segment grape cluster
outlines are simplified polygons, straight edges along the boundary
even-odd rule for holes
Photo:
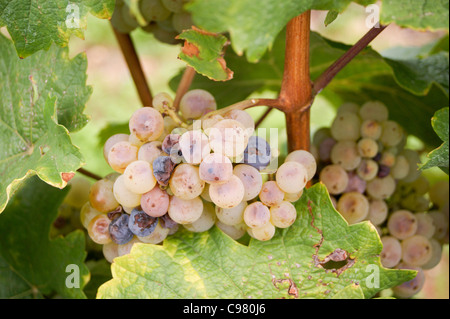
[[[430,188],[429,182],[418,169],[421,154],[406,147],[407,136],[403,128],[397,123],[389,119],[389,113],[385,105],[377,101],[370,101],[360,106],[353,103],[345,103],[339,109],[330,127],[321,128],[314,133],[312,151],[318,162],[318,178],[327,188],[336,209],[351,225],[368,219],[377,229],[383,244],[380,263],[389,268],[414,269],[419,271],[415,279],[394,288],[395,295],[402,298],[408,298],[420,291],[424,283],[423,269],[430,269],[437,265],[441,258],[443,244],[448,242],[448,182],[442,182]]]
[[[103,156],[114,172],[93,184],[90,190],[89,201],[83,206],[80,216],[82,222],[93,241],[102,245],[106,259],[112,261],[114,257],[128,253],[132,245],[136,242],[159,244],[169,235],[174,234],[181,226],[192,232],[205,232],[215,225],[236,241],[246,234],[260,241],[270,240],[274,235],[276,228],[286,228],[293,224],[297,215],[293,202],[300,198],[304,188],[316,173],[317,166],[314,156],[307,151],[299,150],[288,154],[284,163],[277,168],[276,162],[278,153],[272,149],[265,138],[255,135],[255,124],[253,118],[244,110],[233,108],[217,110],[215,98],[206,90],[196,89],[187,92],[180,101],[178,110],[174,109],[172,97],[166,93],[159,93],[154,97],[152,107],[143,107],[134,112],[129,120],[129,134],[115,134],[104,143]]]
[[[144,26],[139,23],[134,13],[124,0],[116,0],[116,6],[111,19],[112,24],[120,33],[129,33],[139,27],[146,32],[153,34],[156,39],[164,43],[171,44],[178,44],[180,41],[174,38],[184,30],[191,28],[193,24],[190,13],[184,10],[184,5],[190,0],[138,0],[138,7],[139,13],[146,23]]]

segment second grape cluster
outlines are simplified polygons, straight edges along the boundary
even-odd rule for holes
[[[292,225],[298,215],[293,203],[300,198],[306,185],[314,176],[317,168],[314,156],[307,151],[299,150],[290,153],[278,168],[277,160],[278,150],[272,148],[265,138],[255,134],[255,124],[252,117],[244,110],[233,108],[217,109],[216,101],[210,93],[197,88],[188,92],[181,98],[178,109],[173,106],[174,102],[170,94],[160,93],[153,98],[153,107],[143,107],[134,112],[129,120],[129,134],[115,134],[104,143],[103,156],[114,172],[93,184],[90,190],[89,200],[84,206],[80,214],[82,223],[95,243],[102,244],[105,257],[109,261],[128,252],[135,242],[158,244],[181,227],[193,232],[207,231],[215,225],[235,240],[248,233],[253,238],[263,241],[269,240],[274,236],[276,228],[286,228]]]

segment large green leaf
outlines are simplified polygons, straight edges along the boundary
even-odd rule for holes
[[[216,227],[206,232],[200,233],[181,231],[165,240],[163,245],[139,244],[135,245],[130,254],[115,259],[112,268],[113,279],[99,287],[98,298],[313,298],[330,298],[347,286],[353,283],[360,285],[365,298],[371,297],[379,291],[411,279],[415,276],[415,272],[382,268],[379,257],[382,245],[375,227],[369,221],[349,226],[341,216],[333,207],[325,187],[321,184],[317,184],[306,191],[297,205],[298,217],[295,223],[287,229],[279,230],[270,241],[263,242],[252,239],[247,247],[231,239]],[[338,255],[345,256],[329,262],[327,260]]]
[[[281,1],[277,0],[262,0],[258,1],[248,0],[194,0],[192,4],[186,6],[188,10],[192,12],[194,21],[196,25],[212,32],[229,32],[231,39],[231,44],[237,54],[241,55],[245,52],[247,59],[251,62],[256,62],[263,56],[267,49],[272,47],[276,37],[292,18],[310,9],[327,10],[341,12],[353,1],[345,0],[308,0],[304,1],[288,0]],[[402,26],[424,29],[433,29],[448,28],[448,1],[443,0],[429,1],[423,0],[419,1],[401,0],[383,0],[381,8],[381,23],[387,23],[394,22]],[[377,2],[369,0],[359,0],[354,2],[364,5],[368,5]]]
[[[0,109],[0,212],[3,210],[9,198],[24,178],[36,174],[44,181],[56,187],[64,188],[71,173],[83,165],[83,157],[77,147],[72,144],[67,128],[78,129],[86,124],[87,118],[82,112],[92,89],[85,84],[86,78],[85,70],[86,64],[85,57],[80,55],[71,60],[67,59],[67,50],[54,47],[45,54],[41,52],[34,55],[28,59],[21,60],[14,54],[10,54],[13,49],[11,41],[2,36],[0,36]]]
[[[429,158],[421,167],[421,169],[426,169],[437,166],[438,167],[448,174],[449,172],[449,109],[450,108],[446,107],[438,111],[437,111],[432,119],[432,126],[436,133],[443,142],[441,146],[429,153],[427,156]]]
[[[53,42],[61,46],[66,46],[71,35],[73,34],[83,39],[83,32],[86,28],[87,20],[87,14],[90,13],[99,18],[109,18],[112,14],[115,4],[115,0],[0,0],[0,26],[6,26],[14,42],[17,53],[22,59],[42,49],[47,50]]]
[[[1,235],[0,248],[0,298],[42,298],[56,293],[64,298],[86,298],[82,290],[89,278],[89,272],[84,262],[86,256],[85,247],[85,235],[80,231],[75,231],[64,237],[60,237],[50,240],[49,235],[51,225],[56,218],[58,209],[68,190],[60,190],[47,185],[35,176],[27,181],[21,189],[14,196],[0,218],[0,231]]]

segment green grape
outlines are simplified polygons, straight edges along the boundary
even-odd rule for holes
[[[169,18],[165,20],[159,21],[156,22],[159,28],[160,28],[166,31],[171,32],[175,32],[177,31],[173,28],[172,21],[172,16],[169,16]]]
[[[178,33],[182,33],[184,30],[191,29],[194,24],[191,17],[191,14],[187,12],[183,11],[182,12],[174,13],[172,17],[172,23],[174,28]]]
[[[398,239],[402,240],[412,236],[416,233],[418,225],[417,219],[415,215],[409,211],[405,210],[399,210],[392,213],[389,217],[387,225],[390,234]]]
[[[432,255],[432,245],[428,238],[421,235],[415,235],[410,237],[403,240],[401,244],[402,246],[402,261],[412,266],[416,266],[420,267],[425,264],[431,259]]]
[[[162,4],[169,10],[172,12],[176,12],[174,13],[180,12],[183,10],[183,6],[186,2],[186,0],[161,0]]]
[[[359,154],[357,144],[353,141],[345,140],[347,141],[340,141],[335,145],[333,147],[331,153],[331,160],[333,164],[338,164],[346,170],[349,171],[353,170],[357,168],[361,162],[361,157]]]
[[[380,255],[380,260],[382,265],[387,268],[391,268],[397,266],[401,260],[402,254],[402,247],[400,242],[397,238],[390,236],[382,236],[381,240],[383,247],[382,251]]]
[[[345,191],[348,185],[348,181],[349,181],[347,172],[339,165],[334,164],[324,167],[320,173],[320,181],[325,185],[327,189],[330,194],[335,195],[339,194]]]
[[[431,244],[432,255],[429,261],[421,266],[422,269],[426,270],[431,269],[438,265],[440,262],[442,258],[442,253],[443,249],[441,243],[439,243],[436,239],[432,238],[429,239]]]
[[[368,217],[372,224],[377,225],[381,225],[387,218],[389,210],[387,203],[383,200],[371,200],[369,206],[369,215]]]
[[[134,30],[137,26],[133,24],[131,25],[126,22],[124,17],[123,14],[123,7],[127,7],[123,5],[116,5],[116,7],[112,15],[111,19],[111,23],[114,28],[118,31],[122,33],[129,33]]]
[[[188,224],[183,224],[183,227],[192,232],[203,232],[208,230],[213,227],[216,221],[216,217],[215,208],[213,204],[209,202],[204,202],[203,205],[203,211],[201,215],[197,220],[192,223]]]
[[[264,225],[259,227],[252,228],[250,229],[249,227],[248,231],[251,232],[251,236],[256,239],[262,241],[267,241],[273,238],[274,235],[276,230],[275,226],[269,222]]]
[[[333,122],[331,126],[331,134],[333,138],[339,141],[349,140],[350,141],[356,141],[360,136],[360,131],[361,121],[359,117],[355,114],[351,112],[346,112],[337,115]]]
[[[382,127],[380,123],[378,121],[374,120],[365,120],[361,125],[361,127],[360,132],[362,137],[366,138],[370,138],[375,140],[379,139],[382,133]]]
[[[388,176],[381,178],[377,177],[367,183],[366,191],[369,196],[374,199],[386,199],[390,197],[394,192],[396,188],[396,183],[394,179],[389,175]]]
[[[421,163],[420,155],[416,151],[408,149],[404,149],[399,155],[401,155],[405,157],[409,164],[409,170],[408,174],[404,179],[403,177],[402,182],[408,183],[412,182],[418,178],[421,174],[421,172],[418,168],[418,164]]]
[[[360,117],[364,120],[375,120],[381,122],[388,120],[389,116],[389,114],[388,110],[384,104],[378,101],[370,101],[363,104],[360,109],[359,112]]]
[[[429,192],[430,199],[433,204],[440,208],[444,207],[449,200],[449,181],[438,181],[431,186]]]
[[[339,199],[337,203],[337,209],[342,216],[346,219],[349,224],[354,224],[362,221],[367,218],[369,211],[369,202],[366,197],[362,194],[358,192],[351,192],[347,193],[344,193]]]
[[[180,43],[180,40],[176,39],[176,36],[179,34],[175,31],[168,31],[162,28],[157,25],[156,27],[152,27],[152,32],[155,38],[160,42],[172,45]]]
[[[171,11],[170,11],[162,4],[161,0],[141,0],[139,4],[139,7],[142,15],[145,19],[147,21],[159,21],[166,20],[171,15]]]
[[[345,102],[338,108],[337,113],[338,114],[349,112],[353,113],[358,114],[360,108],[358,104],[351,102]]]
[[[331,138],[331,132],[330,128],[326,127],[322,127],[315,131],[315,132],[313,136],[312,143],[313,144],[317,147],[319,148],[323,141],[327,139],[327,138]]]
[[[80,209],[89,199],[89,190],[91,186],[91,182],[84,178],[77,176],[68,181],[69,190],[67,194],[64,199],[63,203],[67,204],[72,207]]]
[[[123,5],[121,9],[121,12],[123,20],[126,24],[134,28],[134,29],[138,27],[139,25],[139,24],[136,19],[132,14],[129,7],[127,5]]]
[[[393,121],[386,121],[382,123],[383,128],[380,140],[384,146],[388,146],[389,147],[398,145],[402,140],[404,136],[404,132],[402,127],[397,123]]]
[[[394,179],[399,180],[404,179],[408,174],[410,169],[408,160],[404,157],[404,156],[401,155],[397,156],[395,160],[395,164],[391,167],[390,173]]]
[[[363,138],[358,141],[357,146],[360,156],[364,157],[371,158],[376,156],[378,152],[378,144],[375,139],[367,138]]]
[[[416,213],[415,215],[417,219],[418,223],[418,225],[416,233],[417,235],[421,235],[427,238],[432,238],[436,231],[436,227],[435,227],[433,218],[426,212],[422,212],[420,213]]]

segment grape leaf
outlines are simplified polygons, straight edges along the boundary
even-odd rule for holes
[[[60,237],[50,240],[49,235],[51,225],[56,218],[58,209],[67,193],[67,189],[61,190],[49,186],[34,176],[27,180],[19,191],[13,197],[0,218],[0,232],[2,236],[0,243],[0,298],[42,298],[55,293],[65,298],[86,298],[82,290],[89,278],[89,272],[83,261],[86,257],[85,246],[85,235],[80,231],[75,231],[64,237]],[[69,271],[65,268],[69,265],[74,265],[78,270],[79,278],[76,271]],[[71,284],[76,284],[79,279],[79,287],[66,285],[66,281]]]
[[[0,212],[3,210],[8,200],[23,179],[36,174],[43,180],[53,186],[61,188],[65,186],[72,173],[82,166],[84,159],[78,148],[72,144],[67,128],[78,129],[86,125],[87,117],[82,113],[86,101],[91,92],[91,88],[85,86],[86,76],[85,71],[86,63],[84,55],[80,55],[71,60],[67,60],[67,50],[53,47],[46,54],[40,52],[27,59],[21,60],[14,53],[11,41],[0,35],[0,94],[2,98],[0,102],[0,151]]]
[[[87,20],[87,14],[90,13],[99,18],[110,18],[114,9],[115,4],[114,0],[15,0],[0,0],[0,27],[5,25],[14,42],[17,53],[22,59],[40,50],[48,50],[53,42],[60,46],[66,46],[72,33],[73,34],[83,39],[83,32],[86,28]]]
[[[449,109],[450,108],[446,107],[436,112],[431,121],[434,130],[439,137],[444,143],[436,149],[431,152],[427,155],[428,159],[424,164],[420,166],[422,170],[437,166],[438,167],[448,174],[449,174]]]
[[[329,10],[331,11],[328,11],[327,15],[324,21],[324,25],[327,26],[329,25],[336,20],[339,14],[339,12],[334,10]]]
[[[364,299],[364,294],[362,289],[360,285],[358,284],[351,284],[346,287],[340,291],[336,293],[333,297],[333,299]]]
[[[449,0],[435,0],[431,1],[427,0],[383,0],[380,20],[383,24],[387,24],[393,22],[400,26],[422,30],[436,30],[443,29],[448,30],[449,18]]]
[[[194,27],[184,31],[176,37],[185,41],[180,53],[179,58],[195,69],[199,73],[213,80],[220,81],[226,81],[232,79],[233,73],[226,65],[224,57],[224,47],[228,41],[226,37],[220,34],[216,34],[204,31]]]
[[[317,184],[306,191],[297,204],[298,218],[292,226],[282,230],[278,229],[271,241],[263,242],[252,239],[247,247],[233,240],[216,227],[204,233],[194,233],[182,230],[166,239],[162,245],[136,244],[129,255],[116,258],[112,266],[113,279],[100,286],[97,298],[291,298],[330,298],[347,286],[353,283],[360,286],[365,298],[370,298],[379,291],[399,284],[414,277],[417,272],[382,268],[379,257],[382,245],[375,227],[369,221],[349,226],[341,216],[333,207],[326,189],[323,184]],[[326,261],[331,258],[337,263]]]

